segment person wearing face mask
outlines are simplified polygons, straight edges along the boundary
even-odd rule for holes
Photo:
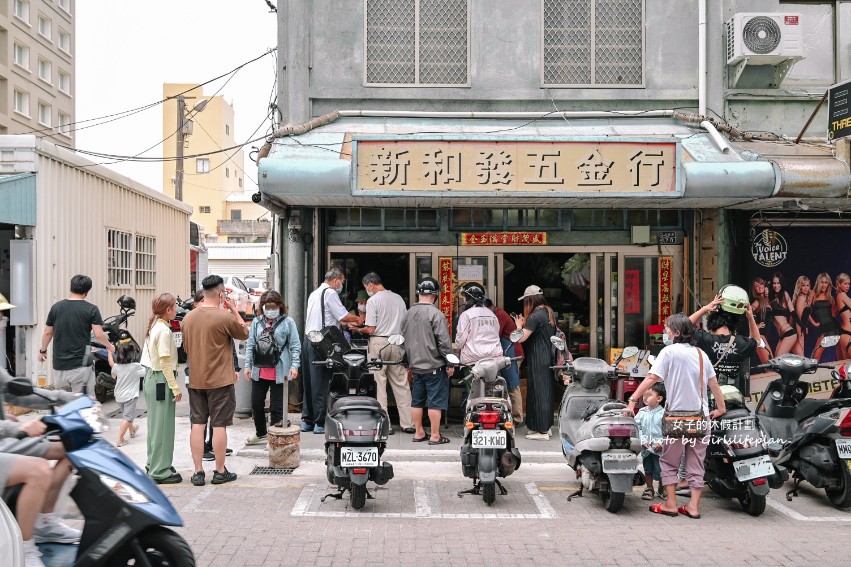
[[[320,331],[325,326],[352,323],[362,324],[364,318],[348,313],[341,301],[339,293],[344,289],[345,275],[341,268],[334,266],[326,272],[323,283],[311,293],[308,299],[305,319],[304,338],[301,351],[301,365],[304,395],[303,395],[301,431],[305,432],[312,431],[316,434],[324,434],[327,400],[331,376],[331,370],[323,366],[314,366],[313,361],[318,360],[314,345],[306,338],[311,331]]]
[[[252,394],[251,398],[252,412],[255,425],[255,434],[247,439],[246,445],[263,444],[267,441],[267,424],[264,410],[267,392],[270,396],[270,423],[284,425],[285,420],[284,391],[284,382],[293,380],[297,377],[300,364],[301,346],[296,325],[292,318],[286,315],[286,308],[281,295],[276,291],[270,290],[263,293],[259,303],[263,313],[252,321],[246,345],[245,380],[252,380]],[[277,361],[260,360],[259,356],[268,352],[258,341],[265,334],[269,334],[280,352]]]
[[[365,289],[360,289],[356,297],[356,305],[348,314],[365,318],[366,314],[366,307],[369,296]],[[364,334],[362,328],[356,323],[348,323],[347,326],[350,334],[349,338],[353,343],[353,348],[355,345],[354,341],[368,339],[368,335]]]

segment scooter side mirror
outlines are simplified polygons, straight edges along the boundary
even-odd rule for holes
[[[509,340],[513,343],[515,343],[519,342],[522,338],[524,334],[523,330],[521,329],[515,329],[515,330],[511,332],[509,336]]]
[[[307,337],[310,342],[315,344],[319,343],[323,340],[323,336],[321,332],[313,330],[307,333]]]
[[[838,335],[833,335],[829,336],[824,336],[820,343],[821,348],[826,348],[834,346],[839,342],[840,336]]]
[[[638,347],[633,346],[629,346],[624,348],[620,356],[625,359],[633,357],[639,353]]]
[[[393,334],[388,337],[388,342],[394,346],[398,346],[402,345],[405,341],[404,336],[400,334]]]
[[[550,338],[550,342],[558,349],[562,351],[564,351],[566,347],[565,341],[561,338],[555,335]]]
[[[456,365],[460,364],[460,360],[458,356],[454,354],[449,354],[445,356],[446,361],[452,365]]]
[[[34,388],[32,382],[25,378],[15,378],[7,383],[7,388],[8,392],[16,396],[26,396],[34,394]]]

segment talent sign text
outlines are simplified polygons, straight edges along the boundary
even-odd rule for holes
[[[660,257],[658,266],[659,272],[659,313],[660,323],[664,323],[667,318],[672,314],[672,257]]]
[[[643,142],[529,142],[521,141],[487,142],[451,141],[383,141],[361,140],[357,142],[357,190],[453,191],[519,191],[668,193],[676,191],[676,142],[647,143]]]

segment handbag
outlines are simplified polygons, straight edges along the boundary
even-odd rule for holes
[[[691,411],[673,411],[665,410],[662,421],[662,431],[663,437],[672,438],[698,439],[706,436],[708,427],[708,419],[704,412],[703,401],[705,396],[703,356],[701,349],[695,348],[699,359],[700,385],[700,408],[697,412]]]
[[[351,347],[349,343],[345,338],[339,326],[334,324],[329,325],[325,325],[325,293],[331,288],[327,288],[322,291],[320,298],[320,307],[322,315],[322,327],[320,331],[323,337],[321,341],[313,344],[314,351],[323,359],[332,359],[339,363],[342,363],[342,356],[351,352]]]

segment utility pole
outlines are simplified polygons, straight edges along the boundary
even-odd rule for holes
[[[184,155],[185,135],[184,129],[185,109],[185,103],[183,95],[177,95],[177,127],[176,138],[177,142],[176,153],[175,188],[175,198],[179,201],[183,200]]]

